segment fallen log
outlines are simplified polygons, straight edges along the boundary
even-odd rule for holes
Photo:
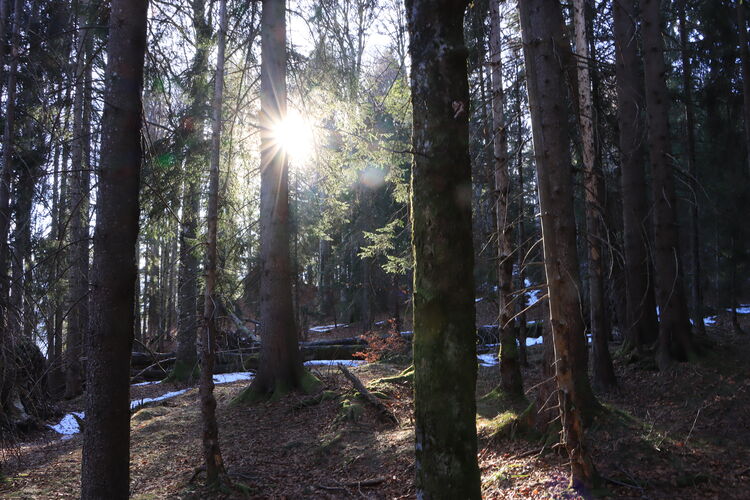
[[[365,387],[363,383],[344,366],[340,364],[337,366],[347,379],[351,382],[354,387],[363,397],[366,401],[376,408],[382,418],[398,425],[399,422],[396,416],[375,396]]]

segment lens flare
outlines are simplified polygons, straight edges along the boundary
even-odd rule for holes
[[[276,139],[293,163],[300,166],[310,163],[310,157],[312,156],[314,148],[314,138],[312,126],[299,113],[294,110],[290,110],[284,120],[278,124],[275,131]]]

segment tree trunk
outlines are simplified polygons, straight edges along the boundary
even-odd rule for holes
[[[89,278],[89,231],[88,218],[89,184],[88,179],[89,159],[85,153],[90,149],[84,144],[90,140],[90,109],[85,104],[85,91],[90,68],[87,39],[91,36],[88,29],[79,28],[88,22],[88,2],[82,2],[78,18],[79,31],[76,47],[77,64],[75,74],[75,93],[73,111],[73,129],[72,158],[70,182],[70,216],[71,240],[69,250],[70,268],[71,272],[69,281],[68,300],[70,307],[68,318],[68,332],[66,344],[66,381],[65,398],[72,398],[82,393],[83,375],[81,357],[83,337],[88,325]]]
[[[604,216],[602,186],[603,182],[601,168],[598,163],[595,126],[596,128],[595,112],[591,90],[591,78],[589,68],[589,45],[587,37],[586,0],[574,0],[574,16],[578,83],[579,119],[583,158],[588,257],[591,334],[592,334],[594,383],[603,388],[610,388],[616,385],[616,379],[608,346],[610,334],[606,317],[606,309],[604,287],[604,274],[602,252],[602,242],[604,238],[604,228],[602,223]]]
[[[649,253],[650,220],[646,188],[645,159],[645,122],[643,118],[644,99],[643,92],[643,80],[640,73],[641,64],[638,52],[638,41],[636,25],[636,12],[633,0],[613,0],[613,29],[615,41],[617,92],[619,121],[619,138],[621,169],[621,182],[623,201],[623,232],[626,284],[626,319],[625,337],[630,347],[640,350],[640,346],[651,343],[657,339],[658,329],[655,300]]]
[[[215,295],[217,268],[217,228],[220,155],[225,51],[225,42],[227,21],[226,8],[226,0],[220,0],[217,64],[215,78],[215,87],[213,101],[213,113],[212,136],[207,215],[208,229],[207,233],[206,278],[204,312],[204,326],[202,333],[200,392],[203,433],[202,432],[203,451],[208,485],[216,485],[225,469],[219,444],[218,427],[216,416],[216,401],[213,393],[214,387],[213,377],[215,358],[217,330],[216,323],[216,299]]]
[[[692,65],[688,48],[689,39],[686,18],[686,0],[680,0],[679,9],[679,26],[681,50],[683,94],[685,107],[686,149],[687,168],[689,175],[689,184],[693,196],[693,200],[690,206],[690,261],[692,265],[692,272],[691,295],[693,323],[698,332],[702,335],[706,334],[705,325],[703,321],[703,299],[701,275],[698,199],[699,187],[695,147],[695,121],[692,94]]]
[[[555,353],[555,369],[559,392],[563,440],[569,454],[572,468],[571,485],[591,489],[598,481],[598,475],[588,454],[585,442],[584,423],[592,418],[599,405],[592,392],[587,374],[587,350],[579,292],[580,286],[573,201],[572,171],[570,158],[564,70],[556,54],[571,50],[562,33],[562,15],[559,3],[548,0],[521,0],[519,4],[521,27],[528,80],[528,91],[531,114],[541,212],[545,267],[549,294],[549,307]]]
[[[306,378],[298,345],[292,300],[289,218],[288,158],[276,137],[276,129],[286,116],[286,0],[263,0],[261,23],[262,54],[261,69],[261,167],[260,248],[261,272],[260,310],[262,346],[260,368],[254,381],[241,398],[279,394],[297,388],[308,389],[302,386]]]
[[[134,326],[134,303],[137,266],[136,251],[139,217],[139,191],[142,150],[141,144],[143,68],[146,43],[147,1],[112,0],[109,21],[109,33],[101,139],[100,170],[94,250],[91,325],[86,341],[87,360],[84,441],[82,463],[81,498],[88,500],[106,498],[112,500],[127,499],[129,495],[129,432],[130,428],[129,369]]]
[[[410,39],[414,161],[412,171],[412,209],[414,270],[414,331],[416,466],[417,496],[421,498],[480,498],[480,478],[477,462],[475,391],[477,366],[476,362],[472,224],[471,219],[471,168],[469,154],[468,120],[469,104],[466,53],[463,34],[463,18],[468,2],[451,0],[406,0],[406,8]]]
[[[498,0],[490,0],[490,54],[492,93],[492,110],[494,177],[496,195],[495,206],[498,242],[497,257],[499,292],[499,311],[498,322],[500,335],[500,357],[501,387],[508,394],[515,397],[523,397],[523,384],[521,376],[515,329],[513,303],[513,234],[510,207],[511,186],[508,163],[508,144],[504,112],[504,92],[502,78],[502,49],[499,5]]]
[[[665,78],[666,72],[661,24],[660,2],[656,0],[643,0],[641,4],[642,12],[642,33],[644,48],[644,75],[648,124],[648,139],[652,176],[654,235],[654,258],[656,298],[660,309],[658,362],[661,369],[665,369],[672,359],[686,360],[693,354],[693,345],[679,259],[679,242],[676,212],[676,200],[668,119],[669,96]]]
[[[740,52],[743,86],[743,104],[744,126],[748,172],[750,175],[750,51],[748,44],[746,12],[746,0],[736,0],[736,6]]]

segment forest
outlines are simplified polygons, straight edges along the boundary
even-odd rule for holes
[[[0,498],[81,500],[294,498],[541,499],[750,499],[750,217],[750,52],[746,0],[0,0]]]

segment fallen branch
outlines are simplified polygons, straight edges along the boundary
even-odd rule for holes
[[[354,387],[363,397],[366,401],[376,408],[381,416],[392,423],[399,424],[397,417],[375,396],[368,390],[366,388],[360,380],[355,376],[343,365],[339,364],[338,367],[347,379],[351,382]]]

